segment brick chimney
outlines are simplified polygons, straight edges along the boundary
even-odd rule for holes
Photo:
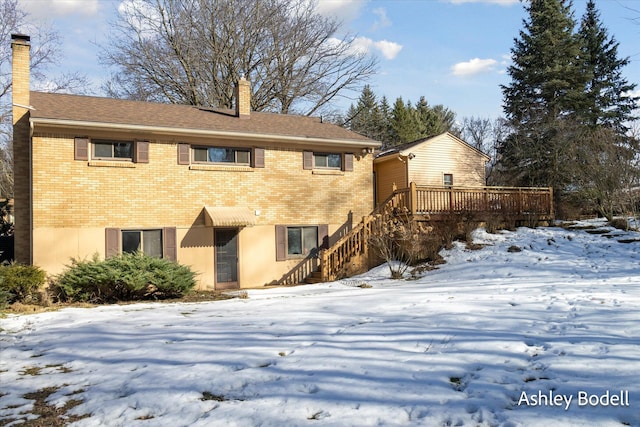
[[[15,34],[11,36],[12,58],[12,93],[14,176],[14,259],[20,263],[31,264],[32,260],[31,245],[32,241],[31,204],[31,148],[30,125],[30,36]]]
[[[12,85],[13,107],[13,124],[15,125],[28,110],[30,99],[30,37],[25,35],[16,34],[11,35],[12,59]]]
[[[250,104],[251,98],[250,87],[250,83],[242,76],[236,85],[234,93],[235,103],[236,116],[243,119],[248,119],[250,116]]]

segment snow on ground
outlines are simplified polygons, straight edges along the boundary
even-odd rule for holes
[[[1,320],[0,421],[29,416],[33,402],[22,396],[45,387],[60,387],[47,401],[60,406],[72,399],[84,400],[70,413],[92,415],[73,424],[79,426],[439,426],[443,425],[518,426],[640,426],[640,242],[620,243],[621,238],[640,239],[640,233],[609,232],[608,237],[557,228],[520,229],[491,235],[480,229],[475,232],[475,242],[488,245],[480,250],[468,251],[460,244],[444,253],[447,263],[415,280],[390,280],[385,266],[358,277],[327,284],[249,291],[249,298],[205,303],[141,304],[70,309],[33,315],[10,316]]]

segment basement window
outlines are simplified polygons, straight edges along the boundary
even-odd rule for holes
[[[300,256],[305,257],[315,252],[318,245],[318,227],[287,227],[287,255],[290,257]]]
[[[134,253],[141,252],[149,256],[162,258],[163,254],[162,233],[162,229],[155,229],[151,230],[122,230],[122,253]]]
[[[314,257],[318,255],[320,249],[328,247],[328,224],[322,224],[320,225],[276,225],[276,261],[283,261],[291,259],[297,259]]]

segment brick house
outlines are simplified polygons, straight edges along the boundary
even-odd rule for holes
[[[236,88],[236,111],[29,91],[29,37],[12,35],[13,63],[13,108],[15,171],[15,255],[17,262],[37,264],[51,274],[59,273],[72,258],[101,257],[137,250],[190,265],[198,274],[198,288],[223,289],[258,286],[278,282],[323,246],[334,241],[351,226],[351,219],[369,214],[373,208],[373,151],[379,143],[317,118],[250,111],[250,84],[242,78]]]

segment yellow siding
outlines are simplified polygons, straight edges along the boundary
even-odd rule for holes
[[[374,167],[376,175],[376,204],[379,204],[385,201],[392,193],[394,183],[399,188],[404,188],[408,187],[406,166],[406,158],[400,160],[398,156],[394,155],[391,155],[391,159],[381,162],[375,163]]]
[[[51,272],[58,272],[70,257],[86,257],[96,253],[104,257],[105,246],[104,227],[143,228],[178,227],[178,260],[191,265],[201,274],[201,287],[213,286],[213,233],[211,228],[204,227],[202,212],[204,206],[235,206],[248,208],[257,215],[257,226],[242,229],[240,236],[240,274],[242,287],[263,285],[272,281],[288,271],[292,263],[275,262],[275,224],[300,225],[329,224],[331,233],[348,221],[350,211],[357,220],[372,210],[372,155],[354,157],[353,172],[322,174],[303,169],[302,150],[265,145],[265,168],[210,167],[206,170],[197,170],[177,163],[177,141],[156,140],[137,134],[137,138],[149,140],[149,164],[129,164],[123,168],[119,162],[101,162],[95,167],[91,161],[74,161],[74,134],[36,133],[33,138],[33,192],[34,262]],[[200,144],[214,144],[212,140],[200,141],[189,141]],[[98,135],[106,139],[110,135]]]
[[[446,133],[440,136],[407,150],[416,156],[409,161],[409,181],[414,182],[418,185],[431,186],[443,186],[443,174],[453,174],[453,186],[485,186],[485,164],[486,158],[480,153],[453,138]]]

